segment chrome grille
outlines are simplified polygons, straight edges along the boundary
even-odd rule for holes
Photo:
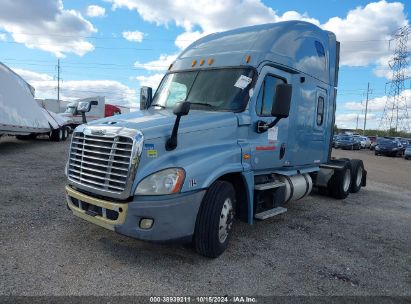
[[[68,171],[68,175],[69,179],[79,184],[101,190],[117,193],[125,192],[128,182],[129,171],[131,166],[133,153],[133,139],[129,137],[121,136],[110,137],[94,135],[87,135],[82,132],[74,132],[69,156]]]

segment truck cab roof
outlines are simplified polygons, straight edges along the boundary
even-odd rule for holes
[[[276,23],[259,25],[246,27],[208,35],[191,44],[176,60],[171,67],[170,71],[188,70],[195,68],[213,68],[243,66],[251,66],[258,69],[263,64],[267,62],[271,63],[277,67],[291,72],[307,74],[325,83],[336,86],[337,81],[336,72],[338,48],[336,37],[333,33],[323,30],[313,24],[302,21],[288,21]]]

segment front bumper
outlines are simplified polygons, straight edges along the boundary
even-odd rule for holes
[[[175,195],[144,197],[135,197],[132,202],[124,203],[116,203],[92,197],[75,190],[69,186],[66,186],[66,195],[68,207],[72,211],[74,215],[100,226],[118,233],[142,240],[160,242],[178,240],[190,240],[194,232],[197,214],[202,200],[206,190]],[[153,226],[149,229],[143,229],[139,227],[140,221],[144,218],[153,219]]]
[[[386,150],[378,149],[380,150],[376,150],[376,152],[382,155],[393,156],[399,153],[401,151],[395,150]]]

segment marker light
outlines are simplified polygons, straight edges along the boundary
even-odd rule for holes
[[[211,58],[209,59],[208,60],[208,65],[212,65],[214,61],[215,60]]]
[[[251,57],[252,56],[248,55],[244,58],[246,59],[246,63],[249,63],[251,58]]]
[[[201,59],[200,62],[200,66],[203,66],[205,61],[203,60],[205,59]]]
[[[195,61],[194,59],[192,62],[192,65],[190,66],[194,67],[197,63],[196,59]]]

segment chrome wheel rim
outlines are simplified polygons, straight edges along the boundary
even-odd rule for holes
[[[230,198],[226,198],[223,205],[220,216],[219,225],[219,239],[220,243],[224,243],[226,240],[232,227],[232,224],[234,215],[232,202]]]
[[[350,170],[346,170],[344,177],[343,188],[344,192],[347,192],[350,186],[351,175],[351,171]]]
[[[357,187],[361,185],[363,173],[363,170],[361,166],[358,169],[356,180],[356,185]]]

